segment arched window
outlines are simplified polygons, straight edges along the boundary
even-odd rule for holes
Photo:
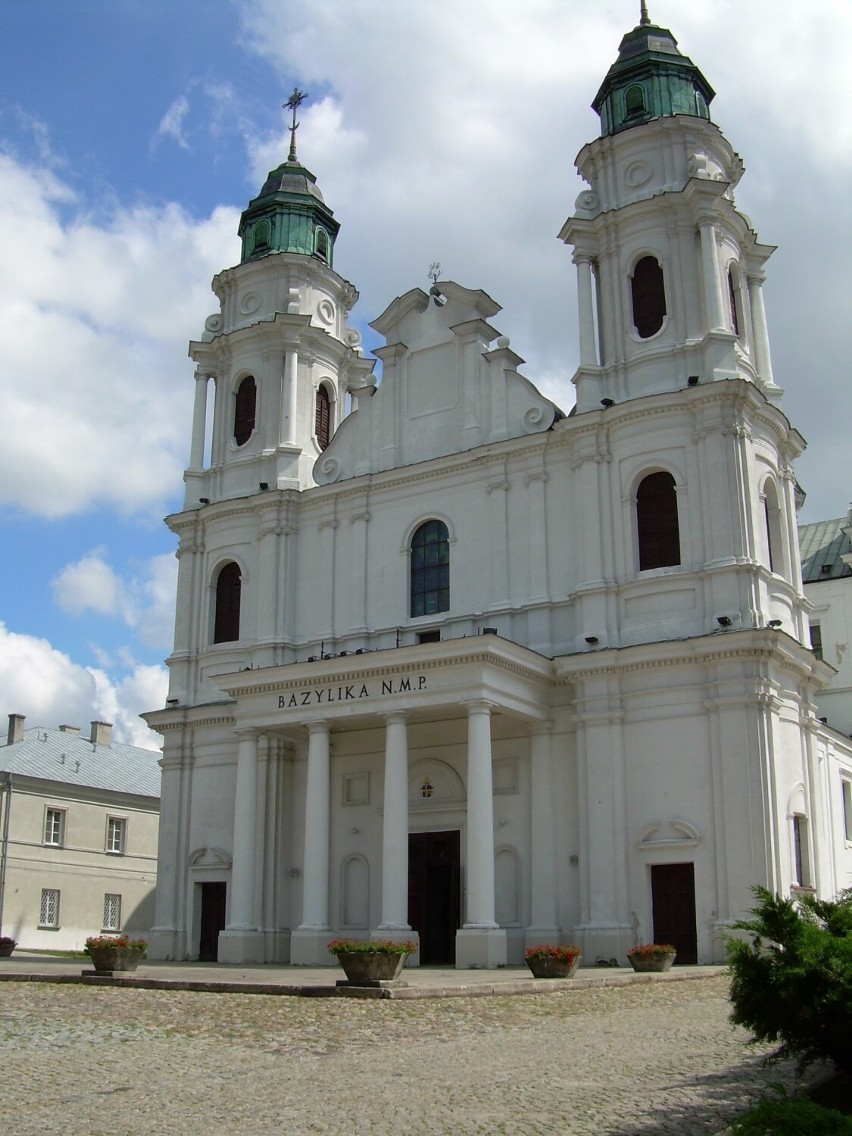
[[[765,484],[763,500],[765,525],[767,542],[768,565],[771,572],[781,572],[783,563],[782,554],[782,540],[781,517],[776,488],[772,480],[768,479]]]
[[[315,434],[319,448],[323,450],[328,446],[331,434],[331,398],[327,387],[323,384],[318,387],[316,395],[315,418]]]
[[[411,616],[422,616],[449,610],[449,540],[447,526],[439,520],[431,520],[420,526],[414,534],[411,544],[411,565],[410,572]]]
[[[329,239],[328,234],[323,228],[317,228],[315,235],[315,248],[316,254],[324,260],[328,261],[329,255]]]
[[[625,96],[625,112],[627,118],[633,118],[643,115],[645,111],[645,102],[644,91],[641,85],[635,84],[626,89]]]
[[[220,570],[217,578],[215,592],[215,607],[213,643],[238,641],[240,633],[241,573],[238,564],[229,561]]]
[[[631,281],[633,316],[635,327],[640,338],[649,338],[661,329],[667,310],[663,274],[661,266],[653,256],[645,256],[638,261],[634,269]]]
[[[729,267],[727,275],[728,291],[730,311],[731,325],[734,332],[738,338],[740,334],[740,324],[738,312],[737,297],[737,288],[736,281],[733,270]]]
[[[234,427],[233,434],[234,440],[239,447],[245,444],[251,436],[255,428],[256,412],[256,385],[253,376],[247,376],[241,382],[235,395],[234,412]]]
[[[644,478],[638,487],[636,509],[640,570],[679,565],[681,561],[676,488],[674,478],[668,472],[657,472]]]
[[[270,226],[269,221],[264,220],[256,224],[252,232],[253,242],[253,252],[263,251],[269,248],[270,240]]]

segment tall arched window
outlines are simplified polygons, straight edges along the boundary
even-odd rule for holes
[[[729,305],[732,330],[738,338],[740,334],[740,324],[738,311],[737,294],[737,283],[733,269],[729,267],[727,275]]]
[[[329,239],[328,234],[323,228],[317,228],[315,235],[315,250],[317,255],[327,262],[329,258]]]
[[[316,395],[315,418],[315,434],[319,448],[323,450],[328,446],[331,434],[331,398],[327,387],[323,384],[318,387]]]
[[[771,571],[778,573],[783,571],[781,512],[779,506],[777,492],[774,482],[768,478],[764,486],[763,505],[767,544],[768,565]]]
[[[644,478],[638,487],[636,509],[640,570],[679,565],[681,560],[676,489],[674,477],[666,472],[657,472]]]
[[[657,260],[651,256],[645,256],[639,260],[635,266],[631,280],[632,303],[634,323],[639,336],[644,339],[650,337],[660,330],[667,310],[666,305],[663,271]]]
[[[242,446],[251,436],[254,430],[256,417],[256,385],[253,376],[247,376],[241,382],[235,395],[234,412],[234,425],[233,434],[234,440],[238,446]]]
[[[625,112],[627,118],[634,118],[643,115],[645,111],[645,99],[643,87],[639,84],[632,84],[625,92]]]
[[[449,610],[449,537],[446,525],[438,520],[431,520],[420,526],[414,534],[411,545],[410,591],[411,599],[410,616],[422,616]]]
[[[216,581],[213,643],[238,641],[240,633],[241,575],[239,565],[234,562],[228,562],[220,570]]]

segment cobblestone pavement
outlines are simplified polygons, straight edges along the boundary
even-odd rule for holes
[[[652,1136],[717,1134],[771,1084],[796,1081],[791,1064],[765,1065],[745,1034],[728,1022],[727,979],[719,976],[697,981],[579,989],[527,996],[396,1001],[294,998],[10,982],[0,983],[0,1131],[6,1136],[37,1136],[60,1130],[64,1136],[245,1136],[323,1134],[334,1136],[545,1136]]]

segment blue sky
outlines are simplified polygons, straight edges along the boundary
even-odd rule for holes
[[[164,702],[174,594],[174,542],[161,517],[179,509],[189,441],[193,379],[186,345],[217,305],[208,287],[214,273],[238,260],[238,214],[287,151],[282,103],[296,83],[311,95],[301,112],[299,150],[343,226],[334,264],[362,292],[355,319],[363,329],[396,295],[424,282],[430,262],[440,260],[446,276],[488,292],[505,308],[494,322],[527,361],[524,373],[567,410],[577,358],[574,279],[569,254],[555,238],[582,187],[572,160],[597,129],[589,103],[640,7],[629,0],[588,4],[564,0],[438,0],[418,6],[378,0],[5,0],[0,10],[0,421],[0,515],[4,546],[0,619],[0,711],[26,713],[30,725],[112,719],[122,740],[158,746],[137,715]],[[849,502],[850,321],[847,309],[852,121],[845,112],[852,6],[842,0],[783,6],[766,0],[661,0],[650,4],[652,19],[670,28],[718,93],[710,111],[746,164],[737,198],[764,242],[776,245],[765,290],[776,380],[786,391],[784,409],[810,442],[796,472],[808,493],[803,520],[842,516]]]

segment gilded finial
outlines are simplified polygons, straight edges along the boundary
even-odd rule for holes
[[[647,26],[651,24],[648,12],[646,0],[640,0],[640,26]]]
[[[300,124],[296,120],[296,113],[298,108],[308,97],[308,93],[299,90],[295,85],[293,91],[283,107],[291,109],[292,115],[290,130],[290,148],[288,157],[288,161],[294,162],[297,160],[296,151],[295,133]]]

